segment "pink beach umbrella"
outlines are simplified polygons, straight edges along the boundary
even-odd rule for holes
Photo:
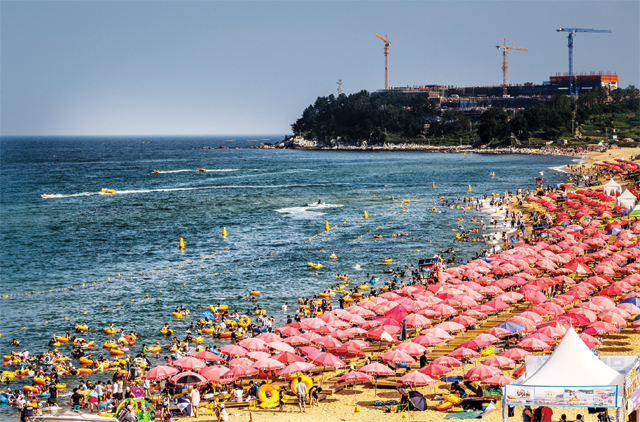
[[[459,360],[453,357],[449,356],[442,356],[438,358],[437,358],[432,361],[432,364],[434,364],[451,367],[463,366],[463,363]]]
[[[514,383],[515,379],[501,374],[497,374],[493,376],[482,381],[482,382],[486,384],[493,385],[503,386],[507,384]]]
[[[267,348],[266,342],[261,339],[257,338],[249,338],[236,343],[240,346],[244,348],[249,352],[258,351],[265,351]]]
[[[530,350],[540,351],[541,350],[548,350],[552,347],[543,341],[535,338],[527,338],[517,343],[517,346],[523,349]]]
[[[207,365],[200,360],[192,357],[186,356],[188,357],[183,357],[173,362],[173,365],[180,368],[184,370],[197,370],[205,367]]]
[[[459,347],[452,352],[448,354],[449,357],[468,359],[481,356],[480,355],[480,354],[471,349],[462,347]]]
[[[310,370],[316,366],[312,363],[302,362],[294,362],[285,367],[279,371],[276,375],[279,376],[285,376],[293,374],[296,374],[300,372],[305,372]]]
[[[411,342],[419,344],[426,347],[435,345],[439,344],[443,342],[443,340],[434,336],[428,335],[423,335],[415,338],[411,340]]]
[[[480,365],[471,369],[464,374],[464,379],[473,380],[482,380],[487,379],[495,375],[498,375],[502,373],[502,371],[495,367],[484,365]]]
[[[246,355],[248,351],[242,347],[234,344],[229,344],[231,345],[226,345],[219,348],[220,353],[225,354],[231,356],[239,356],[241,357]]]
[[[143,379],[152,380],[160,380],[168,378],[174,375],[178,372],[178,369],[174,367],[160,365],[160,366],[155,367],[148,371],[143,377]]]
[[[395,347],[393,350],[396,350],[404,352],[411,356],[418,356],[422,354],[427,351],[427,348],[417,343],[411,342],[405,342]]]
[[[500,368],[509,367],[515,365],[515,361],[504,356],[493,356],[483,362],[483,365]]]
[[[229,371],[229,368],[224,366],[211,366],[200,370],[199,374],[206,378],[210,382],[217,384],[224,384],[232,381],[228,379],[221,378],[222,375]]]
[[[415,385],[422,386],[436,384],[437,382],[428,376],[424,374],[417,371],[413,371],[406,374],[399,378],[396,382],[408,385]]]
[[[220,377],[224,379],[229,379],[231,380],[248,376],[256,375],[259,371],[255,368],[247,365],[239,365],[235,366],[225,373]]]
[[[408,354],[402,351],[393,350],[383,354],[379,356],[382,360],[389,363],[402,364],[410,364],[416,361]]]
[[[205,350],[201,350],[203,351],[192,353],[191,353],[187,356],[190,356],[194,358],[203,360],[207,361],[211,361],[218,362],[223,360],[220,356],[211,352]]]

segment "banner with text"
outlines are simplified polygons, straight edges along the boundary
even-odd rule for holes
[[[577,387],[563,386],[534,386],[509,384],[504,387],[504,402],[508,405],[520,405],[541,406],[564,407],[617,407],[618,386],[604,386],[581,386]]]

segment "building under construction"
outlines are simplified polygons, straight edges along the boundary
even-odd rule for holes
[[[409,87],[393,87],[388,89],[375,91],[372,95],[418,95],[436,99],[442,106],[452,108],[498,107],[511,108],[525,108],[534,106],[545,101],[550,97],[556,95],[569,95],[569,74],[557,74],[539,85],[531,83],[506,85],[506,95],[502,85],[490,86],[456,87],[452,86],[432,85]],[[589,92],[599,87],[606,87],[610,89],[618,89],[618,75],[614,73],[595,73],[588,74],[580,74],[574,75],[576,85],[579,94]]]

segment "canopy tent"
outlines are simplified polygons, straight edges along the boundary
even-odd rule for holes
[[[625,190],[621,195],[617,197],[616,202],[616,207],[621,206],[630,210],[633,209],[636,204],[637,200],[637,198],[627,189],[625,189]]]
[[[597,357],[593,353],[580,338],[571,326],[565,334],[562,340],[553,353],[541,367],[523,380],[518,380],[513,384],[526,385],[555,386],[602,386],[607,385],[618,386],[618,391],[623,391],[624,383],[624,376],[606,364]]]
[[[622,191],[621,185],[616,182],[612,179],[610,181],[603,186],[604,193],[607,195],[611,196],[615,196],[619,195]]]
[[[640,204],[639,204],[635,206],[629,214],[631,216],[636,216],[640,215]]]

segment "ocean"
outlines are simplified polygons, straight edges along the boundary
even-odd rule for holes
[[[281,140],[281,135],[213,137],[4,137],[0,139],[0,206],[2,221],[0,232],[1,317],[0,348],[3,354],[11,352],[10,341],[16,337],[31,354],[44,352],[50,336],[72,331],[75,323],[86,323],[93,329],[83,337],[97,342],[94,355],[105,354],[100,345],[110,337],[102,329],[110,324],[140,333],[141,339],[131,351],[137,353],[143,343],[165,342],[158,329],[168,322],[180,338],[206,307],[220,303],[241,311],[253,306],[242,298],[252,290],[262,291],[258,303],[281,324],[286,318],[279,307],[287,301],[294,308],[298,298],[315,294],[336,283],[335,274],[349,274],[352,285],[365,281],[367,273],[383,278],[384,258],[393,258],[395,268],[453,247],[459,259],[471,259],[483,244],[474,242],[456,243],[454,229],[462,224],[471,229],[470,217],[490,217],[489,211],[442,208],[438,198],[452,199],[536,187],[534,178],[544,172],[545,184],[566,181],[565,165],[577,162],[577,157],[525,155],[441,154],[414,152],[305,151],[248,149],[260,139]],[[190,318],[173,319],[171,313],[180,304],[193,311]],[[0,418],[16,416],[14,411],[0,408]],[[309,262],[323,263],[321,271],[306,266]],[[25,383],[15,381],[7,386],[14,389]],[[184,238],[185,250],[179,251],[179,238]],[[340,258],[334,262],[328,258],[333,251]],[[68,377],[67,383],[75,386],[79,380]],[[94,375],[96,379],[110,377],[110,373]],[[116,193],[101,193],[101,189],[113,189]],[[406,231],[410,236],[392,237]],[[209,337],[204,344],[217,344]],[[324,232],[325,221],[332,229]],[[229,234],[222,238],[223,226]]]

